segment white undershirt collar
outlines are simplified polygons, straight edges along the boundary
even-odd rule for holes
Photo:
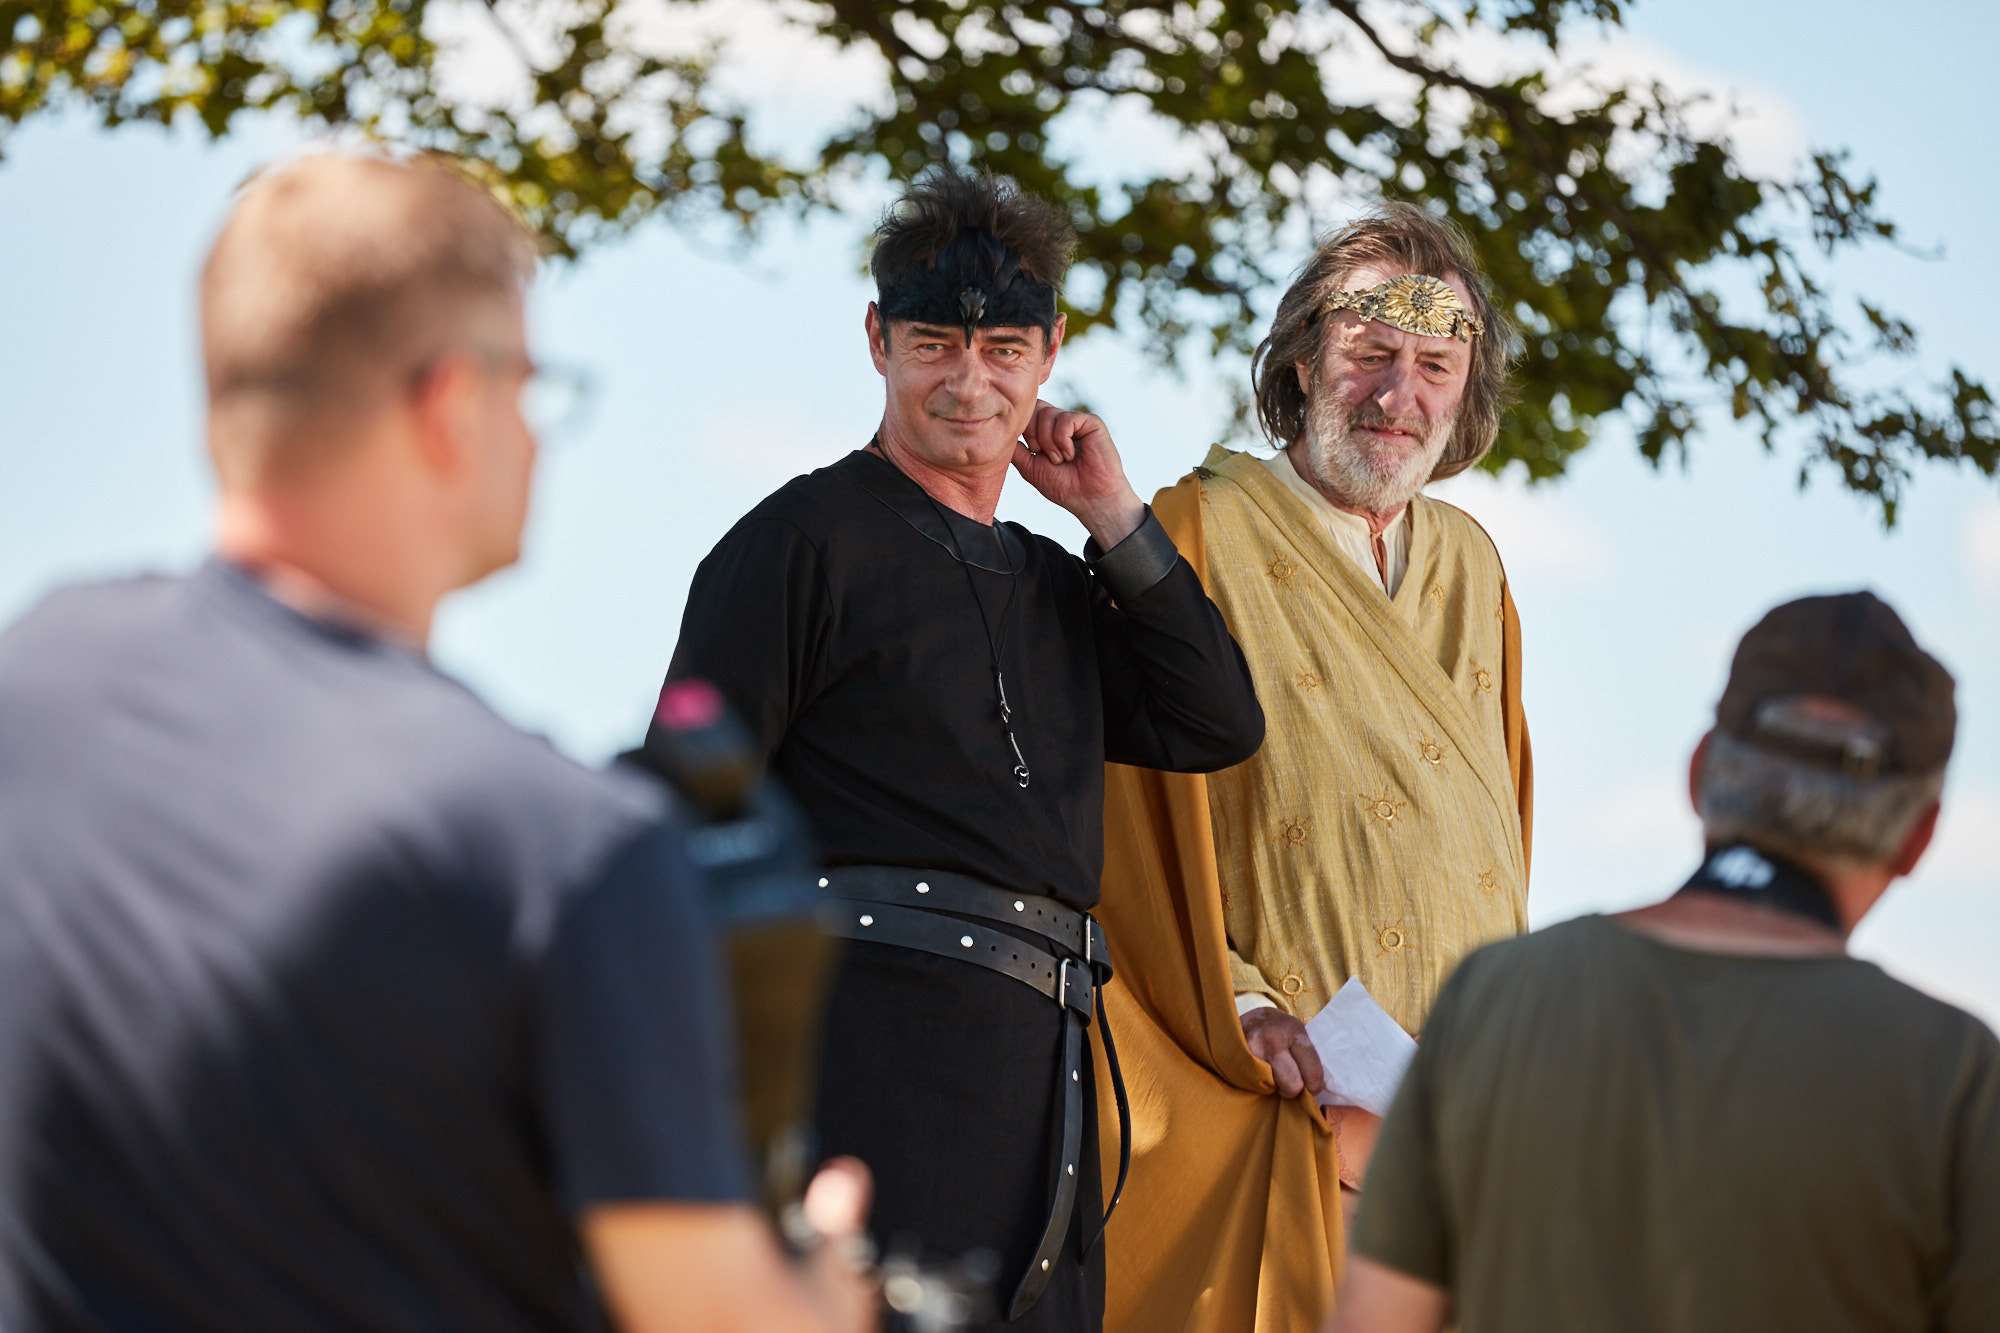
[[[1348,554],[1374,584],[1393,600],[1408,568],[1410,547],[1410,528],[1407,505],[1381,534],[1386,553],[1387,579],[1378,568],[1374,547],[1374,537],[1368,519],[1337,507],[1299,473],[1288,452],[1283,450],[1261,462],[1272,474],[1308,504],[1337,547]]]

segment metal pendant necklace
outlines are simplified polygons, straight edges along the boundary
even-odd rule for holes
[[[1005,692],[1002,653],[1010,627],[1009,617],[1018,585],[1018,573],[999,527],[994,525],[995,538],[1008,565],[1009,589],[1000,616],[1000,634],[997,642],[972,575],[970,562],[965,559],[949,517],[933,497],[931,501],[952,540],[951,552],[964,574],[988,644],[995,678],[999,715],[1004,733],[1016,761],[1012,772],[1020,788],[1029,787],[1031,774],[1011,724],[1011,709]]]

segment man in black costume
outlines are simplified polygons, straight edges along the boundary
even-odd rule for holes
[[[869,445],[780,489],[742,519],[699,566],[668,678],[709,677],[749,723],[771,767],[807,809],[820,839],[850,945],[828,1009],[817,1110],[823,1152],[858,1155],[877,1172],[876,1238],[936,1263],[985,1247],[1000,1258],[999,1307],[1018,1329],[1098,1329],[1103,1311],[1102,1203],[1087,1030],[1105,968],[1101,937],[1085,913],[1096,902],[1101,865],[1102,767],[1106,760],[1178,771],[1213,771],[1248,759],[1261,741],[1264,721],[1242,656],[1193,572],[1128,482],[1103,422],[1038,402],[1064,335],[1057,299],[1075,236],[1055,210],[1001,180],[943,169],[924,178],[882,220],[870,266],[879,292],[865,319],[872,359],[887,384],[885,414]],[[1082,558],[993,515],[1010,466],[1091,533]]]

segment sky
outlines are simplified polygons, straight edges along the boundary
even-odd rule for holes
[[[1969,471],[1920,471],[1891,532],[1872,508],[1822,479],[1800,489],[1796,455],[1719,427],[1696,439],[1687,467],[1648,468],[1615,424],[1558,483],[1471,475],[1435,489],[1485,524],[1501,550],[1524,622],[1524,697],[1535,746],[1537,800],[1530,916],[1536,925],[1658,898],[1692,870],[1700,835],[1686,799],[1686,756],[1711,719],[1735,640],[1772,604],[1809,592],[1870,587],[1891,601],[1959,679],[1960,732],[1937,846],[1856,933],[1854,951],[2000,1025],[2000,486]],[[599,387],[589,424],[545,456],[523,563],[446,604],[433,653],[511,718],[589,762],[637,740],[671,652],[686,586],[698,560],[742,512],[786,480],[866,442],[881,408],[863,337],[862,218],[777,228],[752,255],[654,226],[542,278],[531,311],[541,357],[588,369]],[[191,133],[134,126],[109,133],[72,114],[42,120],[11,136],[0,164],[0,623],[61,582],[191,566],[206,550],[212,492],[202,455],[192,278],[234,186],[260,162],[298,150],[298,131],[262,121],[215,145]],[[1891,12],[1874,3],[1659,1],[1632,5],[1627,30],[1588,49],[1601,70],[1655,75],[1743,109],[1739,146],[1758,167],[1782,166],[1809,147],[1846,146],[1903,228],[1908,248],[1878,247],[1831,270],[1840,292],[1864,291],[1910,318],[1925,340],[1912,380],[1934,382],[1950,364],[2000,383],[2000,261],[1987,238],[2000,203],[1985,54],[2000,48],[2000,8],[1968,0],[1912,0]],[[1064,351],[1053,384],[1103,413],[1142,495],[1172,483],[1205,453],[1239,368],[1193,365],[1181,379],[1151,369],[1129,344],[1093,338]],[[802,132],[866,92],[866,63],[827,60],[806,43],[773,41],[735,79],[778,134]],[[1000,513],[1077,545],[1081,529],[1014,480]],[[1132,148],[1144,131],[1114,123],[1078,131],[1104,153]]]

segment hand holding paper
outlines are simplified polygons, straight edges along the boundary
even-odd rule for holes
[[[1377,1115],[1385,1115],[1418,1044],[1383,1010],[1357,978],[1350,978],[1329,1002],[1305,1025],[1325,1072],[1325,1089],[1315,1098],[1321,1106],[1342,1105],[1359,1107]]]

